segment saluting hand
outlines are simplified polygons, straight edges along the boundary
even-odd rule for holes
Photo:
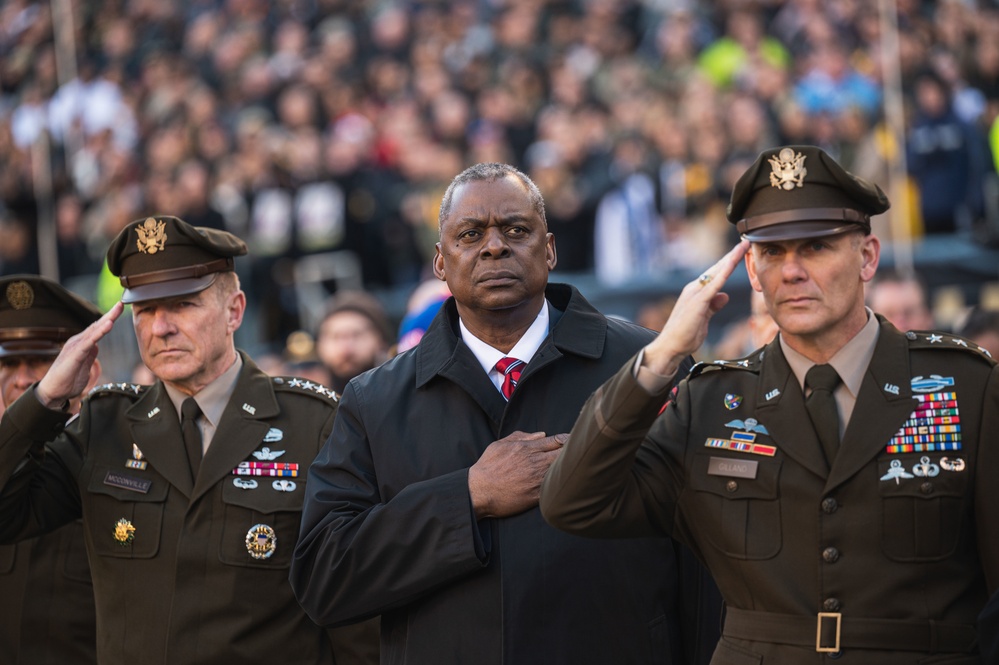
[[[469,470],[468,481],[470,495],[476,518],[512,516],[536,506],[539,500],[541,483],[549,467],[557,457],[568,437],[567,433],[545,436],[544,432],[525,433],[518,431],[490,444],[479,459]]]
[[[645,348],[643,364],[654,372],[663,376],[672,376],[677,370],[682,360],[698,350],[706,338],[711,317],[727,304],[729,296],[721,291],[726,281],[749,249],[749,240],[743,240],[697,279],[684,287],[661,334]]]
[[[89,381],[91,368],[98,356],[98,343],[112,328],[115,322],[123,312],[124,305],[119,301],[104,315],[81,332],[67,340],[51,366],[36,388],[35,393],[39,401],[48,408],[58,409],[69,400],[79,395],[86,387]]]

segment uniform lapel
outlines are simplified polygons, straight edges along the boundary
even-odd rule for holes
[[[903,335],[882,323],[878,341],[873,357],[863,380],[853,412],[827,483],[827,491],[844,482],[862,468],[886,446],[914,410],[917,403],[912,395],[908,351],[908,343]]]
[[[781,351],[779,340],[775,339],[766,347],[758,386],[757,401],[757,418],[768,430],[779,450],[819,477],[825,478],[829,471],[821,447],[805,408],[803,393],[797,380]]]
[[[244,356],[244,363],[232,395],[223,413],[216,431],[202,462],[192,498],[197,500],[225,477],[231,474],[233,469],[261,444],[269,429],[269,424],[266,419],[275,417],[280,412],[269,377],[252,365]]]
[[[183,445],[179,417],[161,382],[157,382],[126,411],[133,440],[153,468],[184,495],[190,497],[193,489],[190,468]]]

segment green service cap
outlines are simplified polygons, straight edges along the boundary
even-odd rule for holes
[[[833,235],[856,229],[871,233],[870,216],[885,212],[890,206],[887,196],[877,185],[849,173],[824,151],[816,146],[785,146],[764,151],[739,179],[734,187],[727,211],[728,220],[735,225],[740,234],[754,242],[777,241]]]
[[[56,282],[40,276],[22,274],[0,277],[0,357],[27,355],[57,355],[66,340],[82,331],[102,315],[97,307],[69,291]]]
[[[107,252],[107,265],[112,274],[119,277],[125,290],[121,301],[126,304],[196,293],[208,288],[220,273],[234,270],[234,257],[246,254],[247,248],[244,242],[229,232],[193,226],[174,216],[154,216],[134,221],[125,227],[113,241]]]

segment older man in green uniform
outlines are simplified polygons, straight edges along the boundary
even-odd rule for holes
[[[4,662],[13,665],[55,665],[96,662],[95,612],[93,590],[84,543],[82,523],[76,520],[53,532],[15,545],[0,546],[0,596],[3,600],[4,618],[0,623],[0,651]],[[46,373],[65,341],[97,320],[102,314],[95,306],[48,279],[35,275],[13,275],[0,279],[0,400],[6,408]],[[97,382],[101,366],[95,361],[88,382],[90,386]],[[73,399],[67,415],[78,412],[80,399]]]
[[[287,580],[289,563],[298,532],[306,469],[330,431],[336,410],[336,396],[327,388],[298,378],[268,377],[234,346],[233,335],[242,322],[246,301],[234,272],[234,258],[247,252],[243,242],[229,233],[190,226],[176,217],[157,216],[133,222],[120,233],[108,250],[108,266],[126,288],[121,303],[66,344],[44,377],[9,408],[0,426],[0,540],[9,541],[35,536],[82,516],[96,599],[99,662],[108,664],[265,663],[325,663],[376,662],[377,655],[353,653],[375,642],[333,634],[313,624],[297,604]],[[65,406],[85,385],[100,342],[123,311],[123,303],[132,304],[134,327],[142,359],[158,379],[150,388],[125,382],[99,386],[83,401],[79,417],[66,424]]]
[[[736,184],[728,214],[746,240],[684,290],[662,333],[591,397],[542,487],[541,508],[548,521],[570,532],[595,536],[672,535],[691,546],[711,570],[729,608],[712,664],[824,664],[832,659],[877,665],[979,664],[976,616],[999,583],[999,505],[992,490],[999,473],[999,371],[985,350],[953,334],[899,330],[864,306],[864,284],[874,276],[880,257],[880,242],[870,231],[870,216],[886,211],[889,202],[880,189],[847,173],[823,151],[809,145],[766,150]],[[761,292],[780,330],[777,339],[740,360],[695,366],[659,417],[666,385],[682,359],[702,345],[710,319],[729,299],[720,288],[743,256],[753,288]]]

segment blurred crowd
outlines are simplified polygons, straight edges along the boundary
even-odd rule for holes
[[[818,144],[855,174],[886,184],[889,164],[905,155],[912,213],[902,226],[913,234],[973,234],[996,221],[999,93],[999,5],[986,0],[896,1],[905,129],[901,146],[884,121],[883,31],[876,3],[855,0],[421,0],[189,0],[52,1],[2,0],[0,4],[0,273],[40,272],[39,252],[55,252],[59,280],[93,282],[97,300],[116,297],[102,266],[107,245],[126,223],[150,214],[174,214],[195,225],[225,228],[248,241],[251,258],[240,268],[258,343],[279,346],[305,323],[295,289],[305,257],[329,256],[349,274],[320,274],[315,281],[345,281],[372,291],[414,289],[427,279],[437,233],[437,207],[446,184],[468,164],[485,161],[511,162],[533,177],[545,197],[549,224],[558,241],[558,272],[594,274],[609,286],[670,270],[697,269],[718,257],[735,238],[724,211],[734,181],[763,149],[778,144]]]

